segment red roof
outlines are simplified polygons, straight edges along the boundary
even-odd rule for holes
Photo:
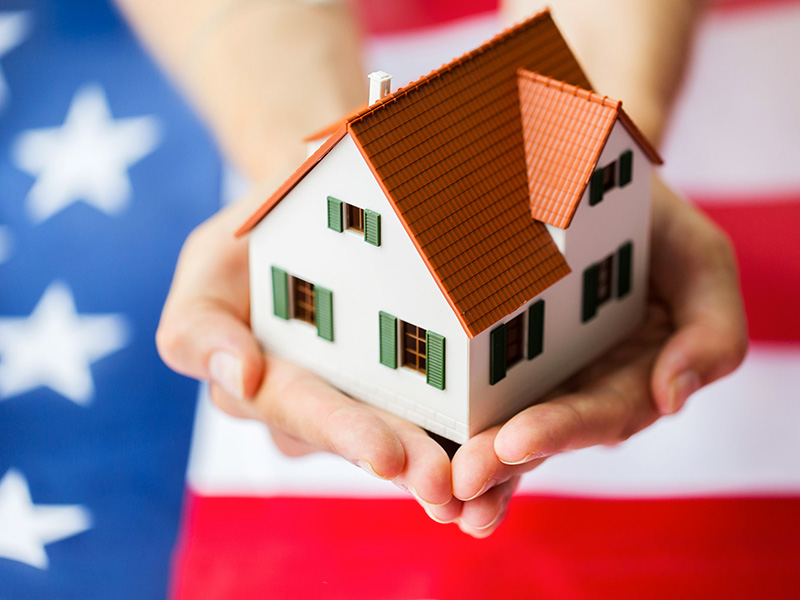
[[[518,86],[518,69],[536,71],[589,90],[589,83],[551,18],[547,10],[497,36],[489,42],[346,119],[336,141],[349,131],[430,271],[470,337],[492,326],[571,271],[541,221],[531,218],[528,177]],[[244,234],[256,224],[331,148],[330,140],[238,230]]]

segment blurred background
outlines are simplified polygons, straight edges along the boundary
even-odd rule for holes
[[[0,7],[0,599],[300,598],[677,597],[798,598],[800,585],[800,248],[795,233],[800,221],[800,53],[800,2],[793,0],[741,0],[713,3],[702,25],[690,72],[663,150],[663,175],[728,231],[737,249],[752,341],[749,355],[740,371],[697,394],[679,416],[663,420],[619,447],[586,450],[555,458],[525,478],[506,524],[487,541],[469,540],[452,526],[436,525],[398,490],[330,457],[281,458],[259,425],[231,420],[212,409],[197,383],[171,373],[159,360],[152,340],[180,246],[188,233],[244,185],[226,169],[209,135],[137,42],[107,0],[5,0]],[[390,2],[362,0],[358,5],[366,32],[367,67],[392,72],[397,88],[497,34],[501,26],[493,0]]]

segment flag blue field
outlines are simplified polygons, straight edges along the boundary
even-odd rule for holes
[[[10,1],[0,4],[0,595],[7,599],[126,598],[139,600],[165,597],[170,556],[180,517],[186,463],[196,396],[196,384],[170,372],[159,359],[152,340],[180,245],[190,230],[218,207],[221,165],[211,140],[105,1]]]

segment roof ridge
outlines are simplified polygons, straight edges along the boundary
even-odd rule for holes
[[[532,81],[560,91],[567,94],[600,104],[608,108],[620,110],[622,106],[622,101],[612,99],[607,96],[602,96],[597,93],[539,73],[534,72],[524,68],[518,68],[517,73],[518,77],[523,77]]]
[[[507,39],[526,29],[538,24],[543,19],[550,18],[550,9],[547,7],[538,13],[531,17],[505,29],[478,47],[456,58],[414,81],[378,100],[372,104],[350,115],[345,119],[348,126],[388,104],[397,100],[425,84],[430,82],[466,62],[498,45]]]

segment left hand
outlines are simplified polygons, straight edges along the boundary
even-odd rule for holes
[[[511,497],[521,475],[537,467],[549,456],[589,446],[618,444],[656,421],[659,417],[677,412],[694,391],[733,371],[743,360],[747,346],[747,333],[732,246],[723,233],[707,218],[656,179],[654,184],[652,246],[650,271],[651,287],[647,320],[642,329],[546,397],[544,401],[521,412],[502,425],[487,430],[474,437],[458,450],[452,461],[453,495],[464,502],[457,522],[461,530],[475,537],[486,537],[495,531],[505,517]]]

